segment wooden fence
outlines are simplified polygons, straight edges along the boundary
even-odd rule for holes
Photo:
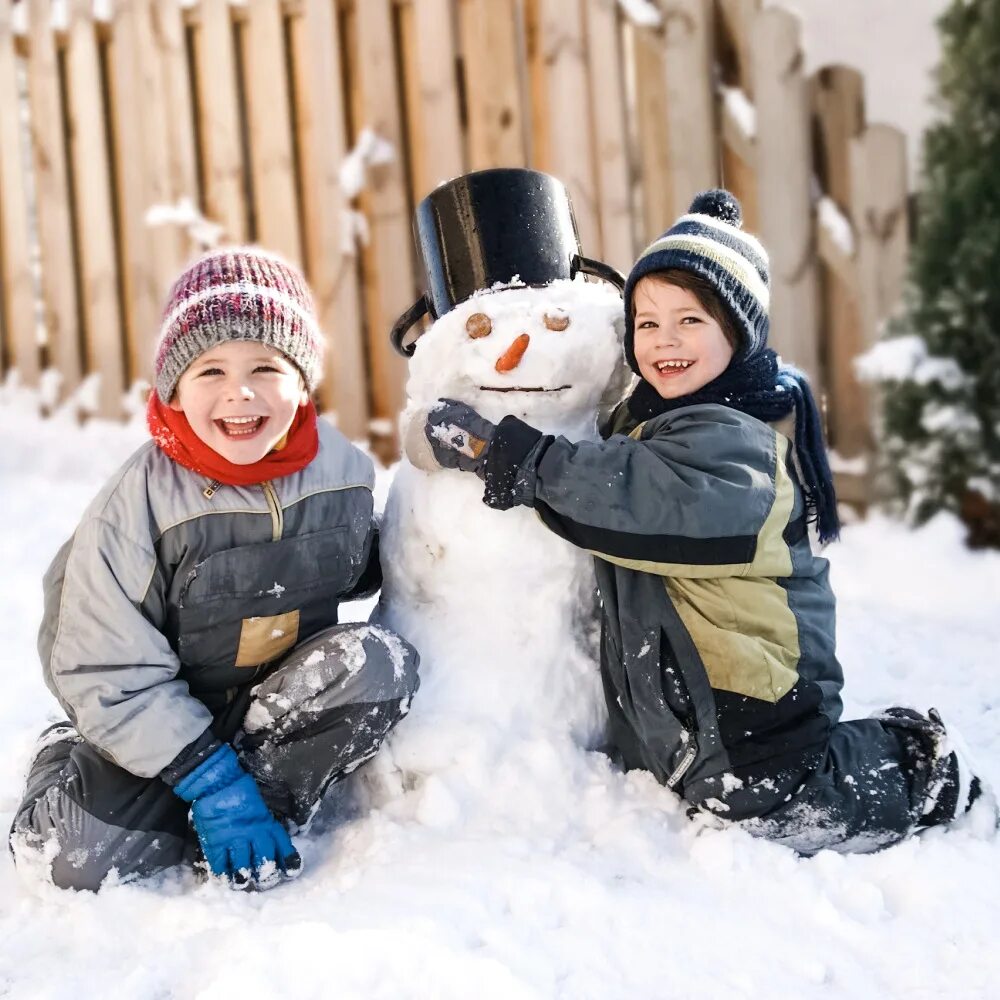
[[[127,387],[148,374],[159,309],[171,279],[194,251],[216,240],[259,242],[303,265],[315,291],[331,350],[320,402],[351,437],[389,437],[403,396],[406,363],[393,355],[386,336],[392,322],[417,296],[418,274],[410,226],[413,205],[435,185],[464,171],[502,165],[529,165],[562,177],[571,192],[585,252],[627,270],[637,251],[681,214],[696,191],[724,182],[744,201],[747,228],[760,234],[772,254],[772,342],[826,391],[831,442],[843,457],[862,457],[871,445],[867,404],[850,366],[899,298],[906,247],[906,168],[903,135],[865,122],[862,78],[840,66],[805,76],[797,20],[756,0],[660,0],[654,25],[612,0],[83,0],[0,0],[0,362],[51,406],[71,398],[105,416],[120,416]]]

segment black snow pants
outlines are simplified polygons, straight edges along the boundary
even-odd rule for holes
[[[310,819],[328,786],[373,757],[387,734],[406,712],[419,683],[417,651],[387,629],[347,623],[327,629],[298,646],[256,685],[244,685],[214,716],[212,728],[215,738],[233,743],[244,768],[254,776],[270,809],[278,817],[300,827]],[[67,724],[51,729],[30,767],[24,799],[16,812],[9,839],[18,866],[44,864],[57,887],[97,890],[110,874],[124,880],[148,875],[196,858],[196,839],[188,821],[188,807],[163,780],[134,776],[103,757]]]
[[[822,745],[738,771],[739,780],[707,779],[696,789],[685,789],[685,797],[698,803],[699,811],[737,822],[752,834],[784,844],[802,854],[811,855],[825,849],[843,853],[866,853],[884,848],[901,841],[921,827],[954,819],[924,815],[930,787],[942,768],[934,732],[939,726],[909,709],[888,709],[884,714],[835,724]]]

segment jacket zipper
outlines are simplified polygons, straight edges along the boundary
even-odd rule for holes
[[[666,781],[666,787],[673,789],[692,765],[697,754],[697,747],[692,743],[685,752],[684,755],[678,765],[668,777]],[[691,739],[691,734],[688,734],[688,738]]]
[[[268,480],[261,484],[272,520],[272,541],[277,541],[282,538],[283,530],[283,514],[274,488]],[[220,481],[212,480],[203,490],[203,495],[210,500],[222,485]]]
[[[275,491],[272,485],[268,480],[260,484],[263,491],[271,514],[272,522],[272,541],[277,541],[282,538],[283,528],[283,514]]]

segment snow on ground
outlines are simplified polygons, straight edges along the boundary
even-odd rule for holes
[[[1000,973],[1000,845],[978,828],[928,835],[874,856],[798,858],[784,848],[753,840],[740,831],[707,829],[688,821],[674,797],[642,773],[617,774],[601,756],[529,740],[500,763],[473,753],[411,788],[396,787],[386,759],[374,793],[357,781],[339,787],[316,825],[299,842],[307,868],[299,881],[261,895],[237,894],[181,873],[85,895],[22,882],[4,851],[0,866],[0,998],[168,997],[509,998],[724,997],[730,998],[995,997]],[[860,715],[891,702],[935,706],[960,725],[989,778],[1000,783],[1000,716],[998,690],[1000,555],[967,552],[955,521],[943,517],[915,534],[880,516],[848,529],[830,553],[840,605],[840,648],[847,675],[847,715]],[[142,428],[36,419],[9,390],[0,399],[0,553],[0,650],[6,681],[0,705],[0,827],[9,827],[35,734],[60,713],[41,682],[33,643],[41,608],[40,576],[94,491],[143,437]]]

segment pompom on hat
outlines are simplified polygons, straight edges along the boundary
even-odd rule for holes
[[[281,351],[300,370],[307,390],[311,392],[321,379],[324,342],[317,321],[311,292],[300,270],[278,256],[260,248],[251,246],[225,248],[209,252],[192,263],[175,282],[165,305],[155,357],[154,373],[156,393],[164,404],[169,402],[184,371],[205,351],[227,341],[256,341]]]
[[[625,344],[626,357],[631,368],[638,373],[634,350],[633,296],[637,284],[645,276],[670,269],[678,269],[698,274],[711,284],[732,317],[741,341],[736,355],[741,358],[751,357],[766,348],[769,328],[769,269],[767,253],[757,239],[742,230],[742,211],[738,200],[725,189],[713,189],[701,193],[694,198],[688,211],[643,251],[629,274],[624,293],[626,325]]]

